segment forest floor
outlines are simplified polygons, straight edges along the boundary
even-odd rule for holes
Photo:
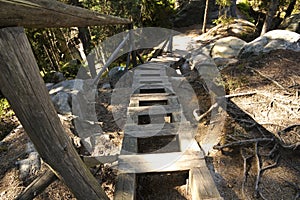
[[[226,108],[226,122],[223,129],[219,146],[222,150],[215,150],[206,159],[221,195],[225,200],[242,199],[270,199],[274,200],[287,199],[300,199],[300,150],[299,146],[300,142],[300,102],[299,92],[300,88],[300,58],[298,53],[284,50],[279,50],[253,58],[240,60],[236,63],[232,64],[221,71],[223,81],[219,82],[225,86],[227,94],[233,94],[249,92],[254,92],[250,95],[230,98]],[[10,200],[15,198],[37,175],[42,173],[47,167],[42,163],[42,170],[24,179],[20,179],[19,170],[16,164],[19,160],[26,158],[26,151],[29,139],[22,127],[11,129],[18,126],[18,122],[15,116],[10,116],[0,120],[0,199]],[[110,101],[112,90],[108,89],[99,89],[99,96],[96,109],[102,129],[107,133],[115,144],[120,144],[122,137],[122,132],[114,122]],[[114,186],[117,172],[106,165],[91,169],[93,173],[109,197],[113,197]],[[41,194],[34,199],[41,200],[76,199],[62,181],[55,181]],[[210,97],[204,87],[201,78],[188,78],[198,98],[200,110],[205,111],[211,106]],[[198,133],[195,138],[199,140],[206,132],[210,120],[209,115],[198,123]],[[152,192],[161,188],[161,184],[145,183],[151,184]],[[272,138],[279,138],[275,141],[259,142],[260,138]],[[72,124],[64,124],[66,129],[72,130]],[[178,192],[182,193],[182,187],[178,187]],[[197,29],[190,34],[197,34]],[[230,144],[229,147],[224,147],[225,144]],[[167,199],[162,195],[160,199]],[[251,142],[242,142],[251,140]],[[6,129],[9,124],[10,128]]]

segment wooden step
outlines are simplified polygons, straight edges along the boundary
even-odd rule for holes
[[[144,131],[159,131],[164,129],[166,130],[171,129],[180,130],[184,130],[190,128],[192,128],[190,122],[186,121],[182,122],[167,123],[161,124],[148,124],[144,125],[130,124],[126,124],[124,128],[124,132],[137,131],[141,132]]]
[[[158,80],[160,84],[165,83],[170,83],[169,78],[168,76],[142,76],[144,77],[139,76],[135,76],[133,79],[133,84],[139,84],[137,83],[143,84],[147,84],[149,81],[149,83],[154,82],[158,82]]]
[[[114,200],[135,200],[136,182],[136,175],[134,174],[119,174],[117,177],[117,182],[115,188]]]
[[[136,76],[140,78],[147,77],[147,78],[151,77],[155,77],[166,76],[166,70],[164,69],[161,69],[157,70],[135,70],[134,73],[134,77],[136,77]]]
[[[160,172],[179,171],[188,170],[192,168],[202,167],[206,166],[205,160],[202,152],[197,152],[187,151],[183,153],[181,152],[151,154],[123,155],[119,155],[118,168],[120,173],[141,173],[156,172]]]
[[[157,105],[151,106],[131,107],[128,107],[127,111],[128,115],[132,116],[135,115],[158,115],[170,113],[179,112],[181,111],[180,105],[178,104],[174,104],[176,105],[163,105],[155,106]]]
[[[166,105],[179,105],[178,97],[176,96],[147,96],[145,97],[132,97],[130,98],[130,102],[129,107],[145,107],[140,105],[141,104],[144,102],[152,103],[151,102],[152,100],[155,104],[156,100],[158,105],[160,101],[162,101],[166,103]]]
[[[207,166],[201,166],[203,167],[195,168],[191,168],[189,175],[189,181],[191,192],[192,199],[195,200],[221,200],[223,199],[220,195],[216,187],[213,179]]]
[[[138,66],[137,69],[147,70],[148,69],[152,70],[153,68],[153,70],[156,69],[164,69],[168,68],[168,66],[164,64],[160,63],[156,63],[148,62],[148,63]]]
[[[146,93],[144,94],[133,94],[132,93],[131,98],[152,98],[154,100],[161,100],[158,98],[162,98],[170,96],[175,96],[175,94],[173,93]]]
[[[157,136],[155,137],[164,136],[178,135],[180,134],[184,135],[189,134],[186,132],[191,132],[191,128],[190,125],[188,126],[183,126],[178,129],[174,128],[169,129],[162,128],[164,129],[152,130],[146,130],[138,131],[134,130],[130,131],[126,131],[124,132],[125,136],[136,137],[152,137]]]
[[[165,88],[171,90],[169,91],[173,91],[172,85],[171,82],[167,82],[169,83],[160,84],[158,83],[154,83],[150,85],[151,84],[133,84],[132,88],[133,86],[133,88],[146,89],[156,89]]]

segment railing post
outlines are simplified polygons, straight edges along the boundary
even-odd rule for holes
[[[0,29],[0,89],[8,100],[17,116],[41,157],[53,170],[55,174],[63,180],[73,193],[77,199],[81,200],[86,199],[91,199],[95,200],[108,198],[97,181],[83,162],[76,151],[71,141],[68,137],[58,117],[42,78],[30,45],[23,28],[12,27],[14,28],[4,28]]]

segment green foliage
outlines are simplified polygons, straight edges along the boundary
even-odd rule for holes
[[[229,23],[233,22],[234,18],[223,16],[225,15],[221,15],[218,19],[212,20],[213,23],[217,25],[220,24],[226,25],[227,24],[231,24]]]
[[[77,59],[81,61],[77,46],[80,41],[78,37],[78,32],[73,28],[55,28],[50,29],[25,29],[30,42],[40,70],[46,80],[50,79],[54,71],[59,71],[63,73],[67,79],[75,77],[79,66],[68,63],[72,60]],[[150,26],[171,27],[171,19],[175,12],[174,7],[174,0],[129,0],[125,1],[111,0],[82,0],[79,1],[80,5],[87,9],[101,13],[131,19],[136,27]],[[91,39],[91,48],[96,46],[108,37],[129,29],[126,25],[108,25],[106,26],[93,26],[88,28]],[[59,0],[67,4],[70,1],[64,0]]]
[[[1,98],[0,101],[0,118],[2,118],[6,116],[7,117],[14,115],[14,112],[11,110],[10,105],[6,98]]]
[[[232,0],[216,0],[216,4],[221,6],[224,7],[230,6],[232,2],[230,1]]]
[[[244,1],[246,2],[242,2],[238,4],[237,3],[237,7],[247,18],[247,20],[253,23],[255,23],[255,19],[250,15],[250,12],[251,6],[248,1]]]
[[[70,79],[74,79],[77,75],[78,71],[82,65],[81,64],[79,60],[71,60],[71,61],[66,63],[61,67],[60,72],[62,72],[65,78]]]

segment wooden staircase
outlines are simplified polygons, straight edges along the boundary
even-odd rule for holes
[[[134,70],[132,88],[132,93],[127,111],[127,119],[124,131],[124,136],[121,153],[118,159],[118,168],[119,172],[116,186],[115,195],[115,200],[133,200],[137,198],[136,192],[137,184],[136,177],[139,173],[162,172],[188,171],[189,175],[188,180],[188,190],[192,200],[209,199],[223,199],[219,194],[209,170],[206,165],[203,153],[195,140],[191,130],[193,129],[191,123],[187,121],[181,105],[170,81],[167,71],[168,66],[160,63],[148,63],[140,66]],[[144,141],[143,145],[140,141]],[[150,145],[151,149],[147,149]]]

